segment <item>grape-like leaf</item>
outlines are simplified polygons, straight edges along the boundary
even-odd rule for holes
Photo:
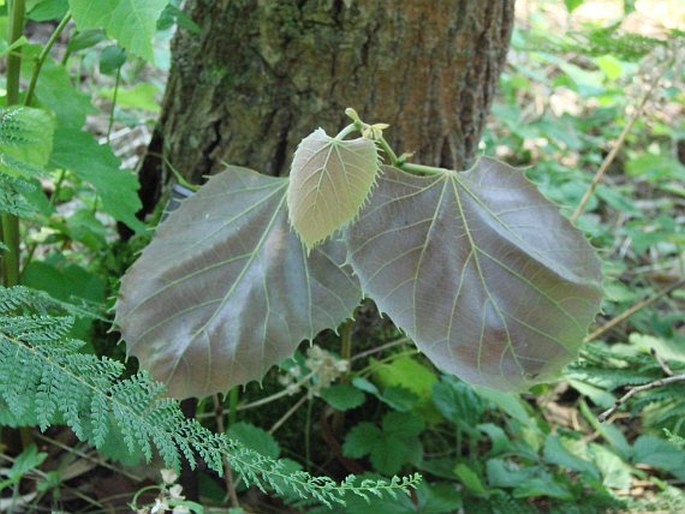
[[[413,176],[392,168],[385,168],[376,191],[356,222],[348,228],[349,258],[366,294],[414,339],[415,343],[438,367],[473,383],[505,390],[524,390],[532,384],[551,380],[565,364],[574,358],[590,323],[598,311],[602,294],[599,261],[589,243],[559,212],[557,207],[543,197],[519,170],[483,157],[471,170],[462,173],[451,171],[428,177]]]
[[[229,167],[222,173],[212,177],[200,191],[187,200],[160,225],[153,240],[123,279],[117,306],[116,322],[130,351],[154,377],[167,385],[171,395],[180,398],[194,396],[201,397],[261,378],[268,367],[290,356],[303,339],[311,339],[321,330],[336,327],[351,314],[361,300],[361,293],[357,282],[344,269],[345,247],[338,241],[331,241],[307,255],[302,243],[290,229],[285,204],[288,179],[269,177],[243,168]]]
[[[124,47],[133,53],[149,61],[153,61],[153,54],[152,39],[156,30],[156,23],[168,3],[168,0],[68,0],[71,10],[79,30],[104,29],[107,35],[115,39]]]
[[[290,218],[294,228],[308,248],[312,248],[356,216],[374,185],[379,167],[379,159],[375,143],[369,139],[361,138],[350,140],[332,138],[319,128],[301,141],[295,153],[291,169],[287,197]]]

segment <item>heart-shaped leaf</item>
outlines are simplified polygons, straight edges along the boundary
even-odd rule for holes
[[[329,137],[324,130],[319,128],[301,141],[295,153],[291,169],[287,197],[290,219],[294,228],[308,248],[312,248],[356,216],[374,185],[379,167],[379,159],[375,143],[368,139],[362,138],[346,140]]]
[[[188,199],[161,224],[153,240],[123,279],[117,306],[116,322],[130,351],[155,378],[167,384],[170,394],[178,398],[206,396],[261,377],[268,368],[291,355],[301,340],[312,338],[323,329],[336,327],[351,314],[362,298],[358,284],[344,269],[345,247],[338,241],[331,240],[307,256],[303,245],[289,227],[285,205],[285,195],[288,179],[268,177],[243,168],[229,167],[226,171],[213,177],[198,193]]]
[[[461,173],[451,171],[423,178],[386,167],[371,200],[348,231],[349,258],[366,294],[414,339],[415,343],[437,366],[473,383],[506,390],[524,390],[532,384],[552,379],[562,366],[574,358],[587,328],[599,308],[601,296],[599,260],[585,238],[537,190],[520,171],[483,157],[472,170]]]

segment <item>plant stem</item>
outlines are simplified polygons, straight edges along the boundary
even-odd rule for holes
[[[402,163],[394,151],[390,146],[388,142],[381,136],[377,141],[377,143],[388,158],[390,162],[390,165],[397,167],[401,167]]]
[[[308,394],[305,394],[291,408],[278,420],[273,425],[268,432],[272,434],[286,422],[304,403],[308,398]]]
[[[241,405],[236,405],[236,412],[261,406],[284,397],[292,394],[288,389],[284,389],[267,397],[253,402]],[[315,375],[312,371],[294,384],[295,388],[302,386],[306,383]],[[214,413],[202,413],[197,416],[198,419],[202,419],[214,416]]]
[[[410,163],[404,163],[400,162],[397,167],[406,172],[417,174],[426,175],[441,175],[445,173],[451,171],[444,168],[435,167],[423,165]]]
[[[2,241],[8,248],[2,259],[3,268],[2,272],[3,283],[7,288],[19,284],[20,254],[20,243],[19,218],[8,213],[3,213],[1,217],[2,235]],[[7,106],[19,104],[19,85],[21,65],[21,48],[17,48],[8,54],[7,63],[7,78],[6,82],[7,98]],[[9,5],[10,10],[9,15],[10,24],[8,34],[8,42],[10,46],[20,38],[23,32],[24,24],[25,4],[24,0],[14,0]]]
[[[225,457],[224,461],[225,473],[224,477],[226,485],[227,493],[231,506],[236,508],[240,508],[240,504],[237,495],[229,459]],[[224,424],[222,404],[218,394],[214,394],[213,397],[214,408],[216,424],[218,433],[225,433],[225,426]]]
[[[339,132],[335,137],[337,139],[343,139],[348,135],[353,132],[358,130],[358,129],[355,123],[348,125]]]
[[[26,94],[24,102],[25,105],[30,105],[34,94],[38,78],[43,65],[50,51],[68,23],[71,19],[71,14],[68,10],[67,12],[53,32],[38,56],[35,61],[29,85]]]
[[[685,279],[680,280],[675,282],[649,297],[639,302],[597,329],[584,338],[582,342],[588,342],[595,339],[623,321],[660,298],[681,287],[685,286]]]
[[[114,121],[114,116],[120,84],[121,74],[121,65],[117,70],[113,95],[111,108],[109,118],[108,127],[106,135],[106,141],[109,146],[111,133]]]
[[[6,82],[7,98],[7,105],[14,105],[19,103],[19,85],[21,66],[21,58],[22,48],[17,48],[8,54],[7,63],[7,78]],[[9,3],[9,18],[8,43],[10,46],[22,36],[24,26],[25,4],[25,0],[14,0]]]
[[[239,399],[239,390],[237,385],[230,390],[229,395],[229,411],[228,416],[229,426],[233,424],[237,421],[237,406]]]
[[[575,224],[582,213],[600,181],[622,147],[629,132],[637,120],[642,114],[648,100],[651,96],[666,69],[671,68],[669,63],[661,72],[657,73],[640,102],[640,103],[628,122],[624,127],[615,144],[600,166],[592,180],[590,185],[584,194],[579,204],[571,216],[570,221]]]
[[[313,403],[313,399],[310,398],[308,403],[306,415],[305,426],[305,435],[304,433],[305,441],[305,457],[306,469],[309,470],[311,462],[311,426]]]
[[[354,325],[354,321],[349,320],[342,324],[340,329],[341,345],[341,358],[344,360],[349,362],[351,360],[352,346],[352,338]],[[341,379],[342,382],[347,382],[349,379],[349,377],[345,375]]]
[[[354,325],[354,321],[348,320],[340,327],[341,349],[341,358],[349,363],[351,359],[352,349],[352,338]],[[334,434],[340,435],[345,422],[345,411],[336,410],[333,415],[331,426]],[[349,371],[341,376],[340,382],[345,384],[350,382]]]

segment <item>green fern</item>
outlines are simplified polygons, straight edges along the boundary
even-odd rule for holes
[[[232,468],[246,480],[264,490],[268,487],[278,493],[316,499],[324,504],[341,503],[347,492],[365,496],[406,491],[421,479],[418,475],[386,481],[366,481],[356,486],[353,475],[339,484],[327,477],[313,477],[304,471],[290,472],[282,462],[264,456],[223,435],[210,432],[196,420],[184,418],[177,401],[166,397],[164,386],[150,379],[147,373],[141,372],[127,379],[120,379],[124,367],[120,362],[79,352],[84,343],[66,338],[75,316],[84,314],[84,308],[59,302],[42,293],[24,287],[0,288],[0,423],[11,426],[35,424],[42,430],[55,423],[67,424],[80,439],[88,442],[97,448],[102,446],[110,430],[115,427],[120,431],[130,453],[141,453],[149,461],[156,450],[168,466],[178,469],[183,457],[194,467],[198,454],[212,470],[222,474],[224,458],[230,459]]]

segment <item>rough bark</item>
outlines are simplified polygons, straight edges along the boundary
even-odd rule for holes
[[[342,111],[353,106],[365,121],[390,123],[386,135],[397,152],[415,152],[414,162],[460,169],[468,167],[475,153],[509,43],[514,13],[514,0],[311,0],[289,1],[255,0],[190,0],[186,11],[202,30],[198,35],[181,28],[173,42],[173,62],[160,125],[141,174],[147,206],[156,200],[161,162],[156,156],[162,149],[169,163],[192,182],[201,182],[203,176],[221,169],[223,161],[245,166],[273,175],[286,175],[293,151],[300,140],[318,126],[334,134],[348,122]]]

